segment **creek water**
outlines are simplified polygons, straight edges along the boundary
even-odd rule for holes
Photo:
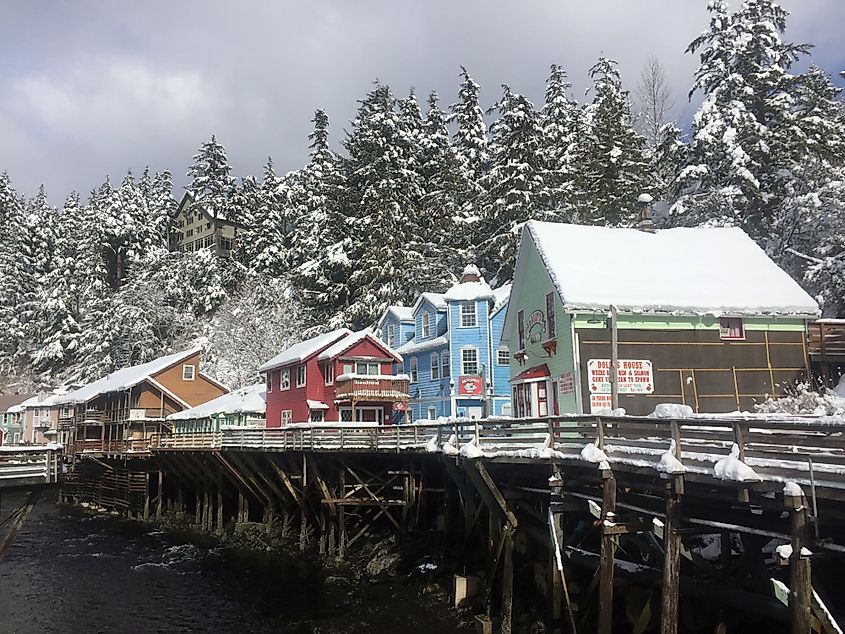
[[[156,530],[143,524],[94,515],[47,500],[39,501],[0,566],[0,633],[77,632],[265,632],[306,633],[365,632],[369,634],[401,632],[458,632],[456,621],[441,601],[420,596],[419,579],[397,578],[382,584],[357,583],[325,572],[316,561],[224,548],[212,542],[201,543],[189,535]],[[7,516],[22,500],[6,494],[2,500],[2,517]]]

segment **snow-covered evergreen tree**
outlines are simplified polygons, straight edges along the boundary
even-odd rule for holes
[[[573,162],[577,152],[580,124],[580,111],[576,102],[570,98],[569,93],[571,86],[566,73],[558,64],[552,64],[546,84],[545,100],[541,113],[540,124],[542,128],[543,138],[539,151],[543,161],[545,172],[544,179],[546,190],[545,196],[548,208],[557,211],[561,220],[567,220],[571,217],[567,211],[573,203]]]
[[[644,139],[635,131],[631,115],[631,107],[628,92],[624,90],[616,61],[601,57],[588,73],[593,80],[591,103],[584,108],[584,132],[575,162],[576,170],[575,179],[578,221],[613,226],[631,224],[637,217],[638,210],[637,199],[641,193],[648,193],[653,187],[650,164],[646,156]]]
[[[546,173],[542,152],[543,134],[538,114],[529,100],[504,85],[502,98],[497,105],[500,117],[491,125],[491,168],[482,181],[486,194],[483,200],[483,242],[480,247],[482,265],[501,283],[512,278],[521,226],[529,219],[549,219],[554,217],[548,210],[544,177]]]
[[[193,158],[193,163],[186,174],[192,179],[186,188],[192,195],[195,201],[203,207],[212,217],[238,221],[237,212],[229,205],[236,188],[236,180],[231,174],[231,169],[224,146],[217,141],[213,134],[210,141],[203,143],[199,151]]]

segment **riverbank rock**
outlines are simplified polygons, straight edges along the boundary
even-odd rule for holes
[[[401,556],[395,543],[391,540],[387,540],[376,545],[370,554],[370,558],[365,567],[365,571],[366,577],[372,581],[385,577],[391,577],[396,576],[399,566],[401,560]]]

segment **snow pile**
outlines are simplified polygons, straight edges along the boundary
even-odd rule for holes
[[[796,483],[792,481],[787,481],[783,488],[783,495],[787,497],[803,497],[804,493],[801,487]]]
[[[714,466],[714,472],[716,476],[724,480],[732,480],[741,482],[758,481],[762,480],[753,469],[739,459],[739,447],[735,442],[732,446],[730,454],[716,462]]]
[[[673,403],[662,403],[657,405],[652,413],[647,416],[657,418],[690,418],[694,416],[694,412],[691,406]]]
[[[437,438],[437,435],[433,435],[426,444],[425,447],[426,452],[430,453],[434,453],[439,450]]]
[[[779,546],[775,549],[777,554],[780,559],[784,560],[788,560],[791,558],[793,551],[792,545],[788,543]],[[811,551],[805,547],[801,547],[801,557],[808,557],[812,555],[812,551]]]
[[[476,459],[484,457],[484,451],[477,445],[477,441],[474,437],[473,439],[461,446],[459,453],[462,457],[470,459]]]
[[[635,229],[530,221],[525,224],[524,242],[533,242],[551,275],[564,306],[570,309],[605,310],[613,303],[622,311],[704,313],[818,315],[819,307],[815,300],[769,258],[744,231],[735,227],[710,227],[676,228],[647,233]],[[626,262],[636,262],[637,266],[595,267],[595,253],[623,253]],[[729,279],[713,274],[713,253],[720,253],[720,266],[733,272]],[[643,271],[660,271],[660,276],[643,275]]]
[[[582,459],[588,462],[595,463],[599,463],[603,461],[607,461],[608,459],[607,455],[593,443],[589,443],[583,447],[580,453]]]
[[[447,455],[453,455],[451,456],[459,455],[459,451],[457,447],[457,436],[453,433],[449,438],[447,442],[442,445],[442,452]]]
[[[670,442],[670,447],[661,457],[655,467],[657,471],[670,474],[681,474],[687,471],[686,467],[682,463],[675,455],[676,449],[676,443],[673,438]]]
[[[770,397],[765,401],[755,406],[756,412],[773,414],[777,413],[799,415],[833,416],[845,415],[845,398],[842,394],[845,390],[845,386],[841,380],[834,391],[822,387],[820,391],[813,390],[808,383],[801,383],[787,389],[787,396],[776,399]]]
[[[614,409],[607,407],[606,408],[602,408],[595,412],[596,415],[608,417],[622,417],[626,416],[626,408],[618,408]]]

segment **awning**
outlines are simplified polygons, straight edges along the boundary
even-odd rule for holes
[[[538,379],[550,377],[550,372],[547,364],[542,364],[526,370],[522,372],[513,379],[512,382],[532,380],[533,379]]]
[[[328,410],[329,406],[323,402],[312,400],[306,400],[307,405],[310,410]]]

